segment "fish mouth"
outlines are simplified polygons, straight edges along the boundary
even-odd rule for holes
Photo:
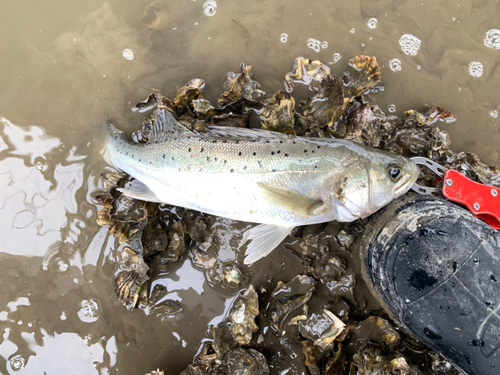
[[[393,194],[393,199],[396,199],[405,194],[416,181],[418,179],[419,173],[418,166],[417,168],[415,164],[416,169],[415,172],[408,177],[404,181],[399,188],[396,189]]]

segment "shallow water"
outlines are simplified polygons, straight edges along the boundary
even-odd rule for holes
[[[302,56],[328,63],[335,74],[347,70],[348,60],[359,53],[376,56],[381,67],[385,90],[369,97],[385,111],[401,116],[406,109],[423,109],[424,103],[441,105],[457,115],[457,122],[440,126],[451,133],[452,149],[477,153],[484,162],[499,165],[500,51],[484,41],[489,30],[500,29],[498,1],[405,1],[298,2],[280,1],[218,1],[215,16],[205,16],[202,1],[142,0],[136,2],[53,0],[49,2],[3,0],[0,6],[0,118],[0,216],[2,245],[0,260],[0,373],[39,374],[141,374],[159,367],[174,375],[190,364],[201,340],[207,336],[208,324],[219,321],[233,297],[208,286],[203,273],[192,266],[188,256],[160,282],[168,286],[170,298],[182,301],[183,311],[166,322],[141,310],[129,312],[114,298],[112,280],[115,269],[115,240],[96,224],[96,208],[89,195],[98,185],[98,176],[106,166],[99,152],[103,148],[104,122],[106,118],[130,133],[138,129],[143,115],[131,112],[131,106],[147,97],[153,87],[170,97],[192,77],[206,80],[205,96],[213,103],[222,92],[224,73],[238,70],[241,62],[253,65],[254,78],[270,96],[283,87],[284,74],[291,70],[295,57]],[[274,280],[288,280],[301,269],[281,248],[259,267],[274,275]],[[221,220],[219,233],[223,259],[237,259],[232,249],[244,225]],[[406,54],[398,41],[407,33],[422,41],[415,56]]]

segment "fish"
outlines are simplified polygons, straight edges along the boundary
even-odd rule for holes
[[[251,264],[267,255],[289,235],[294,227],[331,221],[348,222],[371,215],[393,200],[405,194],[418,177],[419,172],[416,164],[403,156],[368,147],[348,140],[329,138],[314,138],[286,135],[269,130],[212,126],[207,133],[194,132],[181,125],[164,107],[158,106],[155,113],[153,128],[146,144],[129,141],[122,132],[107,122],[108,137],[104,155],[106,162],[135,178],[130,185],[119,189],[121,193],[136,199],[173,205],[231,219],[258,224],[244,232],[239,247],[250,241],[246,249],[244,263]]]

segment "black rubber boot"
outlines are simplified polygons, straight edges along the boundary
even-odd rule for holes
[[[443,199],[417,195],[411,195],[393,202],[371,219],[361,243],[366,282],[382,299],[393,316],[418,338],[468,374],[500,374],[500,234],[468,211]]]

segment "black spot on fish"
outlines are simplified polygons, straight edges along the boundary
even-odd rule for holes
[[[126,152],[126,155],[128,155],[128,152]]]
[[[239,144],[241,142],[238,140],[234,142],[236,143],[234,144]]]
[[[319,167],[316,165],[315,168],[316,169]]]
[[[227,143],[227,140],[223,140],[223,143]]]
[[[242,169],[246,170],[247,168],[247,166],[243,166],[245,167]]]
[[[293,141],[293,144],[296,144],[296,141]]]
[[[190,149],[189,147],[188,152],[191,152],[191,148]]]
[[[207,156],[206,161],[209,162],[210,160],[209,156],[208,158]]]
[[[283,144],[283,142],[284,141],[280,140],[280,143]]]
[[[305,150],[304,149],[304,153],[307,153],[309,151]]]
[[[270,141],[268,140],[266,140],[265,143],[270,143]]]
[[[224,164],[227,164],[227,160],[224,160]]]
[[[200,153],[203,152],[204,149],[202,147],[200,150]]]
[[[134,154],[133,153],[131,157],[134,158]]]
[[[253,156],[256,156],[256,152],[253,152]]]
[[[315,151],[313,150],[310,152],[315,153]]]
[[[152,161],[150,161],[149,163],[151,166],[152,162]]]
[[[319,150],[321,146],[318,145],[317,147]]]
[[[275,152],[273,151],[272,150],[271,155],[275,155]]]
[[[165,159],[165,154],[163,154],[163,158]]]
[[[233,173],[234,171],[234,169],[230,169],[230,173]]]
[[[242,156],[242,152],[239,152],[238,156]]]
[[[261,161],[258,161],[258,164],[261,169],[262,167]]]
[[[217,143],[217,141],[215,140],[213,140],[212,143]]]
[[[171,157],[172,161],[174,161],[174,157]]]
[[[288,157],[288,154],[286,153],[283,155],[286,157]]]
[[[278,149],[277,154],[280,154],[281,151],[279,150]]]
[[[214,161],[217,162],[218,160],[217,156],[216,158],[215,156]]]
[[[139,161],[140,163],[142,159],[139,159]]]
[[[275,168],[274,170],[273,168],[272,172],[276,172]]]

